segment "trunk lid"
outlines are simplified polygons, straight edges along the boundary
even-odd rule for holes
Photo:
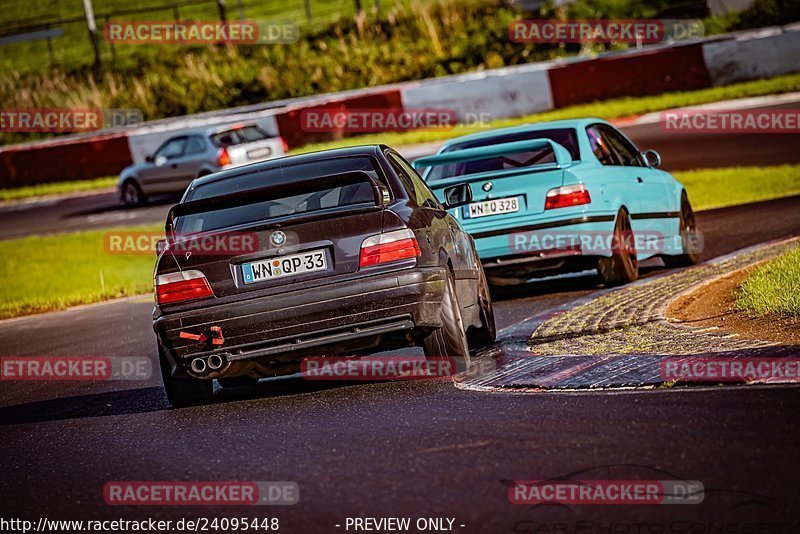
[[[381,233],[383,227],[384,195],[380,185],[362,170],[297,181],[175,205],[168,214],[167,233],[171,238],[167,250],[180,270],[198,270],[204,273],[217,297],[245,294],[255,290],[276,289],[290,284],[351,273],[358,270],[360,246],[365,237]]]

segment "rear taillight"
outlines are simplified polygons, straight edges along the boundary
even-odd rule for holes
[[[582,183],[575,185],[565,186],[552,189],[547,192],[545,203],[545,210],[559,208],[588,204],[592,201],[589,192]]]
[[[155,281],[157,303],[162,304],[175,303],[199,299],[213,296],[213,292],[209,283],[205,276],[201,271],[194,270],[185,271],[156,276]]]
[[[411,230],[405,229],[377,235],[365,239],[362,244],[360,254],[360,267],[365,267],[405,259],[411,259],[421,256],[420,248],[416,238]]]
[[[223,167],[231,164],[231,160],[226,147],[221,147],[218,152],[217,158],[219,167]]]
[[[283,137],[280,137],[281,145],[282,143],[283,152],[284,154],[288,154],[289,150],[289,147],[287,143]]]

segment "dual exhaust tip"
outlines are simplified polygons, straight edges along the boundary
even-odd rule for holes
[[[214,354],[206,358],[196,358],[191,361],[190,367],[193,372],[197,374],[201,374],[207,371],[216,371],[222,368],[225,364],[225,360],[219,355]]]

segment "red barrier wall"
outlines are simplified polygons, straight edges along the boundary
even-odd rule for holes
[[[132,163],[127,137],[123,134],[113,134],[73,140],[44,142],[38,145],[25,145],[10,147],[0,152],[0,187],[6,188],[26,186],[49,182],[88,179],[119,174],[122,169]]]
[[[712,83],[709,72],[704,62],[701,43],[643,52],[567,63],[561,66],[550,68],[548,72],[555,107],[559,108],[571,105],[624,96],[654,95],[668,92],[692,90],[711,87]]]
[[[303,111],[324,109],[329,110],[334,108],[343,110],[354,109],[402,109],[402,98],[400,89],[392,89],[361,95],[357,95],[310,104],[293,106],[275,115],[280,134],[291,148],[302,146],[306,144],[340,139],[349,135],[343,132],[306,132],[301,125],[301,115]]]

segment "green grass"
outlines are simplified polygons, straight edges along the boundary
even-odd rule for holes
[[[676,172],[672,173],[686,188],[693,206],[695,210],[709,209],[760,201],[800,194],[800,165],[782,165],[767,167],[740,167],[717,169],[707,169]]]
[[[114,186],[119,178],[116,177],[106,177],[88,180],[71,181],[41,184],[37,185],[18,188],[4,189],[0,189],[0,201],[4,201],[19,200],[43,196],[82,192],[107,188]]]
[[[670,109],[711,103],[725,100],[800,91],[800,73],[733,84],[726,86],[692,91],[668,93],[654,96],[620,98],[586,104],[515,118],[497,119],[486,125],[457,126],[450,130],[418,130],[407,132],[393,132],[351,137],[335,141],[305,146],[292,152],[297,153],[362,144],[383,143],[393,147],[405,145],[441,141],[490,129],[517,126],[529,123],[588,117],[597,117],[609,120],[636,116],[648,113]]]
[[[759,267],[745,279],[736,293],[735,308],[757,315],[774,314],[786,317],[800,318],[800,246],[782,256]]]
[[[152,273],[156,254],[122,255],[107,254],[104,243],[104,235],[108,232],[139,231],[160,232],[164,229],[159,225],[133,228],[123,228],[83,232],[49,236],[38,236],[4,241],[0,241],[0,279],[5,281],[0,290],[0,318],[61,309],[76,305],[100,301],[118,297],[140,294],[152,291]]]
[[[161,224],[141,227],[102,230],[0,241],[0,278],[14,283],[5,283],[0,290],[0,318],[61,309],[71,306],[148,292],[152,291],[152,274],[155,258],[154,254],[132,255],[115,255],[106,253],[103,236],[108,232],[140,231],[162,233]],[[763,168],[741,168],[691,171],[675,174],[686,186],[695,208],[699,209],[744,203],[800,193],[800,164]],[[798,305],[796,288],[800,286],[797,261],[795,257],[794,280],[783,292],[788,295],[790,287],[795,289],[794,304],[796,310]]]
[[[91,64],[94,58],[80,1],[46,0],[32,2],[25,0],[4,0],[4,9],[0,11],[0,28],[17,28],[26,24],[77,18],[82,20],[61,24],[54,24],[53,27],[62,28],[64,34],[51,40],[55,64],[64,67],[74,67]],[[241,0],[243,14],[247,20],[272,21],[292,21],[305,30],[324,28],[343,19],[352,19],[355,13],[355,0],[310,0],[311,18],[307,14],[303,0]],[[104,62],[124,62],[136,55],[136,47],[118,46],[114,52],[102,34],[103,26],[111,14],[110,20],[175,20],[174,9],[151,10],[157,6],[173,4],[172,0],[92,0],[99,33],[99,48]],[[50,54],[46,40],[34,40],[4,46],[5,52],[0,60],[1,67],[23,71],[49,67]],[[208,21],[219,20],[219,11],[215,0],[207,0],[196,4],[178,7],[177,14],[181,20],[195,20]],[[238,1],[228,1],[225,6],[228,20],[239,20]],[[363,7],[372,16],[378,15],[375,0],[362,0]],[[401,0],[380,0],[381,13],[388,11]],[[117,12],[150,8],[144,13],[113,16]],[[188,47],[169,47],[172,53],[179,53]],[[152,45],[146,47],[156,51],[160,48]]]

